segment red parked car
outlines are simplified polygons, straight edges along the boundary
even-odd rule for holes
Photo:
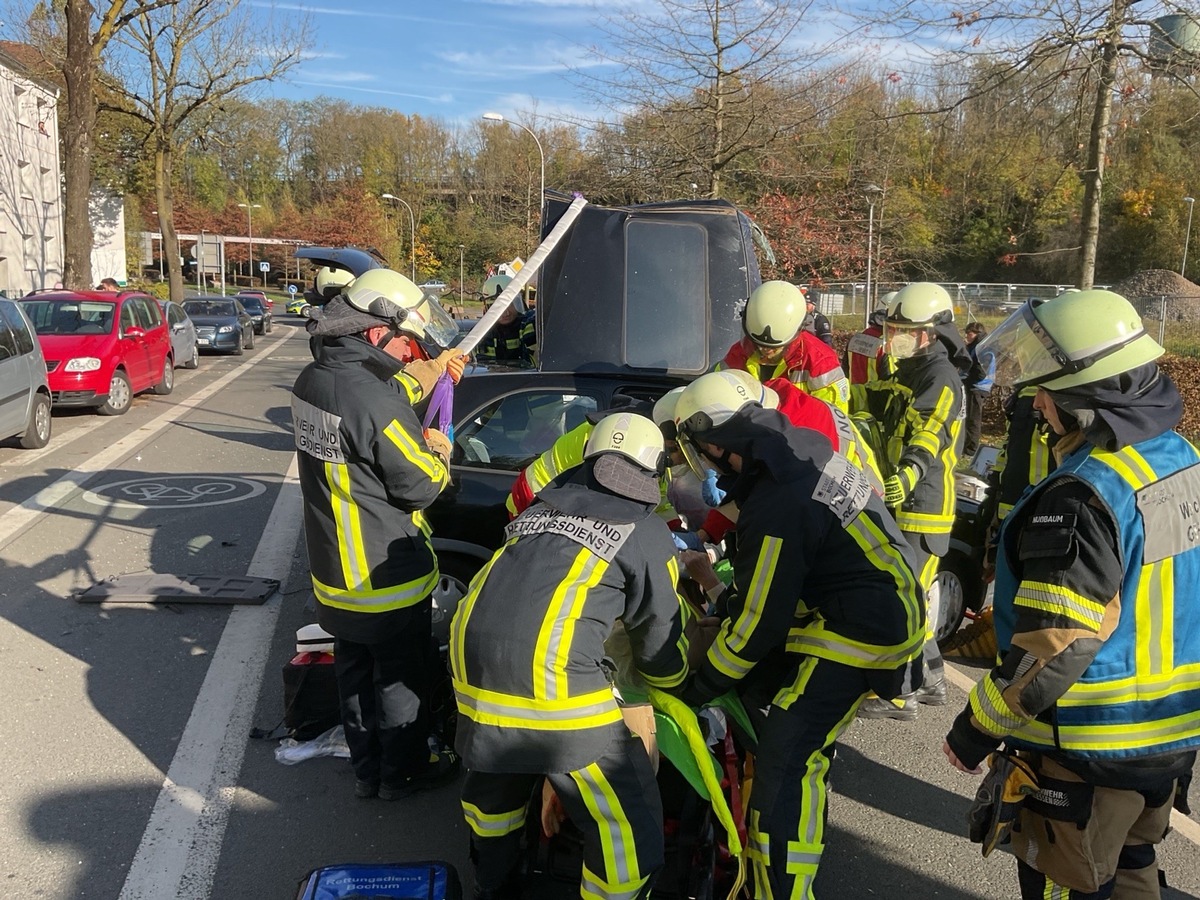
[[[45,358],[53,404],[60,406],[94,406],[103,415],[120,415],[127,411],[135,394],[148,390],[164,396],[173,390],[173,362],[170,336],[158,300],[141,292],[77,292],[56,290],[38,292],[20,300],[22,308],[34,325]]]

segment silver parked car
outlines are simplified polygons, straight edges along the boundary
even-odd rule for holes
[[[44,358],[32,325],[18,304],[10,300],[0,298],[0,439],[18,436],[21,448],[34,449],[45,447],[51,437],[51,397]]]
[[[175,365],[190,369],[198,368],[199,360],[196,329],[194,324],[180,305],[168,300],[160,301],[167,324],[170,337]]]

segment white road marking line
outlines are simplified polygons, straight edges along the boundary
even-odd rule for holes
[[[96,415],[92,419],[83,420],[77,425],[62,432],[55,431],[52,424],[52,436],[47,446],[39,450],[22,452],[1,462],[0,465],[11,466],[26,466],[68,445],[106,423],[110,419]]]
[[[120,900],[207,900],[210,894],[266,664],[283,598],[279,592],[263,606],[234,606],[227,622],[120,894]],[[302,507],[297,461],[293,458],[247,573],[286,582],[301,529]]]
[[[1200,824],[1174,809],[1171,814],[1171,825],[1181,836],[1195,844],[1200,846]],[[974,688],[977,680],[966,673],[947,662],[945,668],[946,677],[953,684],[968,693]],[[985,670],[980,670],[980,678]]]
[[[202,403],[250,368],[268,359],[267,355],[263,354],[243,363],[186,399],[181,400],[169,410],[83,462],[56,481],[19,505],[11,508],[0,517],[0,550],[16,536],[23,532],[34,520],[63,503],[84,484],[114,463],[120,460]],[[279,342],[284,342],[298,332],[292,331]]]

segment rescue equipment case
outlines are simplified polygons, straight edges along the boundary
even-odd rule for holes
[[[345,864],[325,866],[310,871],[300,883],[296,900],[462,900],[461,884],[455,867],[445,861],[431,860],[427,861],[387,864]]]

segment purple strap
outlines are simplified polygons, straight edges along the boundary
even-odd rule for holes
[[[430,395],[423,423],[423,428],[429,428],[437,415],[437,428],[453,442],[453,406],[454,386],[452,378],[448,372],[444,372],[439,378]]]

